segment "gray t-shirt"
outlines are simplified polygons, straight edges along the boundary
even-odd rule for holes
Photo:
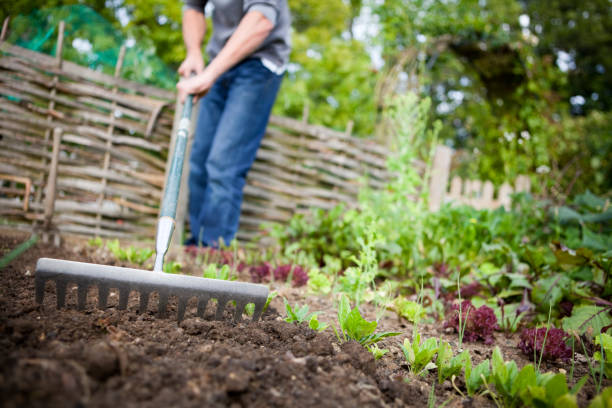
[[[274,27],[268,36],[254,53],[250,57],[260,58],[265,66],[278,74],[283,73],[288,62],[290,51],[290,15],[287,0],[184,0],[186,8],[194,9],[203,12],[208,1],[214,5],[212,16],[213,30],[212,36],[206,48],[207,52],[211,59],[215,58],[237,27],[244,15],[251,11],[259,11],[273,23]]]

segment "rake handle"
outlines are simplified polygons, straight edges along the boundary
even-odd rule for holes
[[[157,228],[156,239],[156,256],[153,270],[157,272],[162,272],[164,257],[168,249],[174,228],[177,204],[188,137],[191,120],[191,114],[193,106],[193,95],[188,95],[185,101],[176,136],[174,148],[166,181]]]
[[[161,208],[160,217],[166,216],[174,219],[176,215],[176,211],[184,161],[185,154],[191,120],[191,114],[193,106],[193,95],[188,95],[185,101],[177,133],[172,159],[167,178]]]

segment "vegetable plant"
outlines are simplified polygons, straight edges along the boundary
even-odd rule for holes
[[[332,326],[338,340],[342,342],[351,340],[355,340],[364,346],[368,346],[376,343],[387,337],[399,335],[399,332],[382,332],[376,333],[376,329],[378,324],[376,321],[368,321],[363,318],[360,313],[358,307],[351,308],[349,300],[347,296],[342,296],[338,306],[337,317],[339,326],[339,330]]]
[[[419,375],[427,371],[436,367],[436,366],[433,362],[433,357],[438,351],[440,346],[437,338],[430,338],[422,342],[421,339],[420,334],[416,333],[411,343],[408,339],[405,339],[403,344],[400,346],[403,353],[412,373]]]
[[[470,358],[469,352],[465,350],[454,356],[453,355],[451,347],[446,341],[440,341],[439,349],[437,355],[436,364],[438,372],[438,382],[441,384],[448,379],[459,374]]]
[[[607,378],[612,378],[612,336],[605,333],[600,333],[595,339],[595,345],[599,346],[599,350],[595,352],[593,356],[594,360],[600,362],[600,364],[603,364],[603,370]]]
[[[541,359],[552,360],[560,359],[568,362],[572,355],[572,349],[565,343],[569,336],[564,330],[553,327],[541,327],[537,328],[524,329],[521,334],[518,346],[526,355],[534,357],[537,362]]]
[[[300,324],[303,323],[308,322],[310,328],[317,331],[321,331],[325,330],[328,326],[327,324],[321,323],[318,320],[317,316],[318,312],[308,313],[309,308],[306,304],[300,307],[297,303],[293,308],[286,299],[283,298],[287,314],[285,321],[292,323],[296,323]]]
[[[452,307],[453,314],[444,322],[444,327],[451,327],[464,336],[466,340],[471,341],[483,340],[485,344],[492,344],[494,340],[493,334],[495,330],[499,329],[496,316],[491,308],[485,305],[475,308],[472,304],[470,300],[464,300],[459,304],[454,304]]]
[[[137,264],[141,266],[153,255],[154,251],[148,248],[143,248],[139,249],[132,246],[125,248],[121,247],[118,239],[106,242],[107,248],[111,251],[116,258],[122,261],[127,261],[131,263]]]
[[[373,345],[366,346],[366,347],[370,353],[371,352],[376,360],[378,360],[384,356],[385,354],[389,352],[389,350],[387,349],[383,349],[379,348],[377,344],[373,344]]]

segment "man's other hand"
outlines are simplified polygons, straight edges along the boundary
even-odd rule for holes
[[[205,70],[198,75],[188,78],[183,78],[177,83],[177,87],[179,99],[182,104],[185,100],[186,96],[190,94],[194,95],[194,102],[200,97],[204,96],[212,86],[214,84],[215,78],[211,75],[209,71]]]

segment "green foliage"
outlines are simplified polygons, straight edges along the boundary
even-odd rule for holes
[[[589,408],[612,408],[612,387],[606,387],[603,391],[592,400],[588,407]]]
[[[422,305],[416,302],[412,301],[400,296],[398,296],[393,302],[397,312],[397,314],[405,318],[409,321],[413,323],[418,324],[426,315],[425,310]]]
[[[309,278],[307,283],[309,291],[316,294],[330,294],[332,287],[332,283],[328,276],[322,272],[317,268],[313,268],[309,270],[308,275]]]
[[[591,305],[581,305],[574,308],[571,316],[563,319],[563,329],[567,330],[573,330],[581,334],[585,333],[587,331],[593,335],[600,333],[604,327],[610,327],[612,324],[612,319],[609,314],[610,308]]]
[[[440,348],[439,340],[435,338],[429,338],[422,342],[421,339],[420,334],[416,333],[413,338],[412,343],[407,339],[405,339],[403,344],[400,346],[411,372],[416,375],[420,375],[431,369],[435,368],[436,366],[433,362],[433,358]]]
[[[448,379],[458,375],[465,366],[470,358],[469,352],[465,350],[458,354],[453,356],[452,350],[450,346],[447,342],[441,340],[437,356],[436,364],[438,371],[438,382],[441,384]]]
[[[182,264],[180,262],[174,261],[168,261],[164,263],[163,267],[163,271],[167,273],[176,274],[180,273],[182,268]]]
[[[481,390],[490,374],[490,363],[488,359],[483,361],[475,367],[472,366],[471,358],[465,361],[464,372],[465,382],[468,396],[473,396]]]
[[[203,275],[204,278],[224,280],[237,280],[236,276],[231,276],[231,269],[229,265],[225,264],[220,267],[217,264],[211,263],[204,268]]]
[[[90,238],[88,241],[88,245],[92,247],[101,248],[105,245],[104,244],[103,240],[99,237],[94,237],[96,238]]]
[[[366,346],[366,347],[370,353],[371,352],[376,360],[378,360],[384,356],[385,354],[389,352],[389,350],[387,349],[380,349],[377,344],[373,344],[373,345]]]
[[[126,248],[121,247],[118,239],[106,242],[106,246],[117,259],[121,261],[126,261],[141,266],[153,255],[154,251],[148,248],[137,248],[133,246],[130,246]]]
[[[296,323],[300,324],[303,323],[308,322],[309,326],[312,330],[319,331],[325,330],[328,326],[328,324],[323,324],[319,322],[317,316],[318,312],[312,313],[308,313],[309,308],[306,304],[300,307],[300,306],[296,304],[295,307],[291,307],[287,299],[284,299],[285,309],[286,307],[287,316],[284,320],[290,323]]]
[[[595,337],[595,344],[599,350],[594,353],[593,359],[603,365],[603,369],[605,374],[607,378],[612,378],[612,336],[605,333],[602,333]]]
[[[374,321],[369,322],[362,317],[357,306],[351,309],[348,297],[342,296],[338,305],[337,317],[339,326],[339,331],[333,326],[334,331],[339,341],[344,341],[355,340],[364,346],[368,346],[377,343],[386,337],[395,336],[401,334],[397,332],[385,332],[375,333],[378,323]]]

